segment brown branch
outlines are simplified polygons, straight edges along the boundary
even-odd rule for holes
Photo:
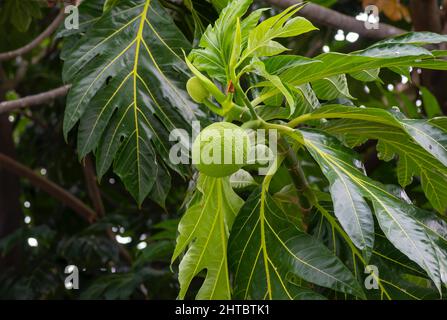
[[[65,14],[64,13],[64,8],[62,8],[57,16],[49,26],[38,36],[28,44],[18,49],[8,52],[0,53],[0,61],[10,60],[27,53],[39,45],[39,44],[53,33],[64,19]]]
[[[13,174],[5,170],[0,169],[0,239],[5,237],[20,228],[23,220],[23,214],[20,203],[20,183],[18,178]],[[7,115],[0,115],[0,153],[6,154],[10,157],[14,158],[16,154],[15,146],[12,135],[13,131],[13,125],[8,119]],[[15,246],[10,253],[4,257],[0,257],[0,273],[4,273],[4,267],[11,267],[18,268],[22,265],[21,252],[22,254],[21,246]],[[0,88],[0,100],[3,95]]]
[[[28,96],[17,100],[0,102],[0,114],[11,111],[17,109],[24,108],[41,104],[45,103],[58,97],[65,96],[68,92],[70,85],[64,85],[64,86],[45,92],[34,95]]]
[[[410,8],[411,16],[413,24],[415,31],[429,31],[437,33],[442,33],[441,11],[437,0],[410,0]]]
[[[447,28],[442,25],[442,15],[443,13],[436,0],[410,0],[410,10],[414,31],[427,31],[439,33],[447,33]],[[445,89],[447,82],[447,73],[439,70],[430,70],[424,69],[421,74],[415,74],[414,77],[418,77],[421,84],[429,89],[435,96],[439,102],[444,114],[447,114],[447,92]],[[428,49],[447,49],[446,44],[442,44],[440,45],[429,45]]]
[[[364,22],[356,20],[355,18],[321,6],[309,2],[305,7],[300,10],[298,14],[309,19],[314,23],[357,33],[362,36],[373,39],[382,39],[401,34],[406,32],[406,31],[384,23],[380,23],[379,29],[375,29],[369,30],[365,28]],[[280,8],[286,8],[300,2],[296,0],[266,0],[267,2]]]
[[[447,34],[447,0],[444,0],[443,3],[442,18],[441,16],[443,31],[442,29],[442,34]]]
[[[105,211],[101,196],[100,191],[97,185],[97,180],[95,170],[90,156],[86,156],[84,160],[84,164],[83,169],[85,179],[87,186],[87,190],[90,198],[92,202],[94,208],[99,217],[105,217]]]
[[[30,169],[11,158],[1,153],[0,154],[0,166],[13,173],[28,180],[36,187],[46,192],[73,210],[90,223],[94,222],[96,215],[94,211],[73,195],[53,182],[37,174]]]
[[[86,181],[88,193],[96,212],[99,217],[105,217],[105,211],[102,199],[100,190],[97,183],[97,179],[93,163],[90,156],[86,156],[84,160],[84,164],[83,168],[84,176]],[[117,245],[120,254],[131,266],[132,262],[132,258],[130,254],[124,246],[117,242],[115,235],[111,229],[112,228],[107,228],[106,232],[108,237]]]

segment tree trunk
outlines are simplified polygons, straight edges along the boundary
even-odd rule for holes
[[[20,189],[19,178],[0,167],[0,239],[1,239],[17,230],[20,226],[23,218],[19,197],[20,197]],[[4,115],[0,115],[0,152],[11,157],[15,157],[15,150],[14,143],[12,139],[12,125],[8,119],[8,114]],[[19,249],[15,248],[10,254],[2,258],[0,254],[0,273],[2,268],[17,264],[19,260]]]
[[[443,14],[436,0],[410,0],[410,8],[413,25],[415,31],[428,31],[438,33],[442,33],[446,31],[442,19]],[[436,97],[441,107],[444,114],[447,114],[447,72],[434,70],[423,70],[421,76],[421,84],[429,89]]]
[[[0,240],[14,232],[20,227],[23,216],[20,203],[20,182],[18,177],[8,172],[0,166]],[[13,129],[12,124],[8,118],[8,113],[0,114],[0,153],[4,154],[15,159],[15,148],[12,133]],[[3,257],[0,253],[0,272],[4,272],[2,269],[17,265],[20,260],[20,252],[19,248],[14,248],[9,254]],[[0,83],[3,85],[6,78],[4,71],[0,64]],[[0,85],[0,103],[5,97],[5,88]]]

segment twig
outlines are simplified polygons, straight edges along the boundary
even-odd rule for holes
[[[35,186],[41,189],[60,201],[64,204],[69,207],[90,223],[93,223],[96,215],[94,211],[73,195],[53,182],[45,178],[40,176],[30,169],[11,158],[1,153],[0,154],[0,166],[9,171],[19,176],[27,179]]]
[[[303,222],[307,226],[308,213],[316,201],[314,193],[310,187],[306,177],[299,162],[295,151],[293,150],[285,139],[281,137],[278,142],[278,151],[285,156],[284,164],[288,170],[293,183],[297,192],[300,206],[305,219]]]
[[[409,5],[413,27],[415,31],[428,31],[438,33],[442,33],[443,26],[442,25],[442,12],[440,8],[437,0],[429,0],[421,1],[411,0]]]
[[[11,111],[17,109],[24,108],[41,104],[45,103],[58,97],[66,96],[71,85],[65,85],[58,88],[45,92],[34,95],[31,95],[20,99],[9,101],[0,102],[0,114]]]
[[[259,118],[253,106],[248,98],[242,89],[239,83],[236,84],[236,89],[237,91],[240,95],[245,105],[248,109],[253,120],[255,120]]]
[[[97,180],[94,167],[90,156],[86,156],[84,160],[83,171],[85,179],[87,186],[87,190],[90,198],[92,202],[94,208],[96,212],[99,217],[105,217],[105,211],[101,196],[100,191],[97,185]]]
[[[0,53],[0,61],[10,60],[27,53],[36,47],[44,40],[52,34],[58,27],[63,20],[65,15],[64,12],[64,8],[62,8],[57,16],[49,26],[38,36],[28,44],[18,49],[8,52]]]
[[[84,164],[83,168],[84,176],[86,181],[88,193],[91,200],[94,208],[99,217],[105,217],[105,211],[102,199],[100,190],[98,186],[97,181],[95,170],[90,156],[86,156],[84,160]],[[130,254],[125,247],[116,241],[116,238],[111,228],[107,228],[106,232],[108,237],[117,245],[120,254],[131,266],[132,262],[132,258]]]
[[[331,27],[357,33],[362,36],[374,39],[382,39],[408,32],[406,31],[384,23],[380,23],[378,29],[370,29],[365,28],[364,22],[356,20],[356,19],[350,16],[342,14],[334,10],[329,9],[313,3],[308,3],[305,7],[300,10],[298,14],[309,19],[317,24],[325,25]],[[295,0],[266,0],[271,4],[281,8],[287,8],[301,1]]]

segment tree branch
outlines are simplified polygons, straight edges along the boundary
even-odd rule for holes
[[[442,33],[441,11],[437,0],[410,0],[410,8],[411,16],[413,24],[415,31],[429,31],[437,33]]]
[[[96,215],[94,211],[73,195],[53,182],[40,176],[30,169],[11,158],[1,153],[0,154],[0,167],[2,167],[18,176],[28,179],[34,186],[39,188],[46,192],[73,210],[90,223],[94,221]]]
[[[295,151],[291,148],[287,141],[282,137],[278,141],[278,151],[285,156],[284,164],[285,164],[287,168],[298,195],[299,206],[301,207],[301,210],[304,215],[304,223],[307,227],[308,221],[308,214],[310,210],[316,201],[315,196],[309,184],[300,164]]]
[[[99,187],[98,187],[96,174],[92,160],[90,156],[86,156],[84,160],[84,164],[83,168],[84,176],[86,181],[88,193],[96,212],[99,217],[103,218],[105,215],[105,211]],[[127,250],[122,244],[118,243],[114,234],[111,228],[107,228],[106,232],[108,237],[116,244],[120,254],[128,263],[130,266],[132,263],[132,258],[130,254]]]
[[[34,95],[28,96],[17,100],[0,102],[0,114],[12,111],[13,110],[37,105],[45,103],[58,97],[65,96],[68,92],[70,85],[64,85],[64,86],[45,92]]]
[[[95,170],[90,156],[86,156],[84,160],[83,171],[85,179],[87,186],[87,190],[93,206],[96,212],[99,217],[105,217],[105,211],[101,196],[100,191],[97,185],[97,180]]]
[[[442,17],[443,13],[436,0],[410,0],[410,10],[414,31],[427,31],[439,33],[447,32],[446,26],[442,26]],[[415,74],[415,77],[420,77],[420,83],[431,91],[435,96],[440,104],[444,114],[447,114],[447,92],[445,89],[447,82],[447,73],[439,70],[432,70],[424,69],[421,74]],[[433,45],[427,46],[431,49],[446,49],[445,43],[440,45]]]
[[[311,3],[309,3],[299,11],[298,14],[309,19],[317,24],[324,25],[335,28],[357,33],[362,36],[373,39],[383,39],[391,36],[395,36],[406,32],[406,31],[384,23],[380,23],[379,29],[373,29],[369,30],[365,28],[364,22],[356,20],[355,18],[321,6]],[[300,2],[296,0],[266,0],[267,2],[280,8],[286,8]]]
[[[27,53],[36,47],[56,30],[60,24],[64,19],[65,14],[64,12],[64,8],[62,8],[57,16],[49,26],[38,36],[28,44],[18,49],[8,52],[0,53],[0,61],[10,60]]]

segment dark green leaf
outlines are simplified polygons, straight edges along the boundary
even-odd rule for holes
[[[201,175],[196,188],[201,195],[199,200],[191,204],[179,223],[179,233],[172,261],[179,257],[182,252],[187,251],[180,261],[179,274],[180,289],[179,298],[183,300],[193,278],[199,274],[202,270],[206,269],[206,277],[197,295],[197,299],[231,299],[231,292],[227,258],[227,239],[237,213],[243,204],[243,200],[237,196],[231,188],[228,178],[213,178]]]
[[[322,133],[303,131],[306,146],[320,166],[326,170],[343,172],[345,178],[355,185],[365,198],[369,199],[373,204],[375,215],[383,232],[393,245],[424,269],[437,287],[441,292],[441,284],[445,283],[446,272],[441,262],[446,249],[433,242],[428,233],[417,220],[428,214],[389,193],[379,184],[370,179],[357,169],[355,158],[349,150],[343,147],[333,138]]]
[[[296,279],[300,279],[360,297],[364,296],[360,286],[349,271],[336,256],[320,243],[299,229],[292,223],[270,195],[260,189],[253,192],[239,214],[232,231],[229,244],[229,257],[235,280],[234,294],[236,298],[267,299],[314,299],[320,297],[304,286],[298,286]]]
[[[80,119],[80,124],[78,132],[78,151],[81,158],[92,151],[96,151],[98,175],[103,176],[113,162],[115,171],[140,205],[154,187],[157,176],[169,180],[165,170],[157,162],[162,162],[183,174],[185,169],[171,164],[168,153],[171,144],[168,139],[169,131],[175,128],[188,128],[199,112],[197,106],[190,100],[185,88],[185,83],[189,76],[187,68],[179,53],[180,48],[186,49],[191,46],[156,0],[123,0],[97,20],[72,49],[71,53],[65,57],[64,72],[64,80],[72,83],[67,102],[64,121],[64,133],[67,134]],[[155,199],[162,204],[164,195],[160,195],[160,191],[154,191]]]

